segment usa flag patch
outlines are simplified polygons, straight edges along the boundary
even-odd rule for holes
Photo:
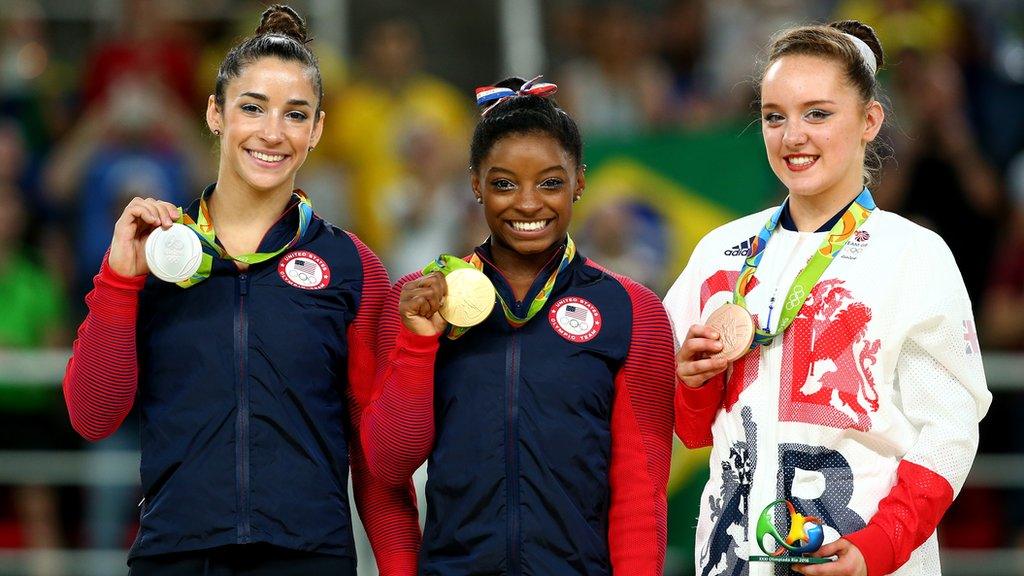
[[[313,252],[299,250],[288,253],[279,260],[278,273],[285,282],[294,287],[309,290],[320,290],[329,285],[331,276],[330,269],[325,261]]]
[[[602,326],[601,312],[589,301],[580,297],[570,296],[559,300],[552,305],[549,312],[549,322],[555,332],[568,341],[576,343],[582,343],[591,340],[598,335]]]

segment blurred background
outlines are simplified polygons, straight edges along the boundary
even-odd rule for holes
[[[939,527],[947,576],[1024,575],[1024,291],[1024,3],[1020,0],[632,0],[496,0],[488,3],[447,0],[293,0],[314,31],[325,83],[327,117],[323,141],[299,175],[321,216],[359,234],[384,260],[394,280],[442,252],[465,253],[487,236],[468,187],[468,141],[475,119],[472,89],[514,74],[528,78],[541,73],[561,87],[556,99],[579,120],[584,134],[589,187],[575,214],[574,232],[583,253],[611,269],[630,275],[663,295],[704,232],[737,216],[778,203],[784,195],[765,160],[750,81],[772,33],[789,25],[854,17],[875,27],[886,51],[886,158],[875,192],[878,204],[937,230],[951,246],[970,291],[994,403],[983,425],[980,452],[966,486]],[[216,150],[202,118],[219,63],[231,44],[254,28],[265,3],[239,0],[0,0],[0,575],[124,575],[125,551],[136,533],[138,492],[138,419],[131,415],[116,435],[93,445],[79,439],[68,424],[59,386],[75,329],[85,314],[83,300],[110,239],[114,219],[135,194],[187,205],[216,174]],[[691,575],[697,498],[706,476],[707,452],[677,448],[670,487],[670,551],[665,574]],[[372,562],[361,561],[364,573],[373,574]]]

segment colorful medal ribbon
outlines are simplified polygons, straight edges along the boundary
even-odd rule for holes
[[[827,234],[825,239],[804,268],[797,276],[788,292],[775,333],[767,332],[767,326],[763,329],[755,326],[755,334],[751,349],[769,343],[779,334],[783,333],[797,316],[811,290],[853,234],[870,215],[876,206],[868,189],[864,188],[847,210]],[[776,229],[785,204],[783,204],[772,215],[759,233],[754,242],[741,270],[734,290],[733,303],[746,308],[745,296],[748,290],[748,284],[754,276],[770,237]]]
[[[211,187],[200,198],[198,222],[195,221],[179,207],[180,216],[176,222],[186,225],[199,236],[203,249],[202,261],[196,273],[190,278],[176,284],[183,288],[189,288],[208,278],[212,269],[213,258],[218,257],[223,259],[239,261],[250,265],[260,263],[273,258],[298,243],[307,231],[313,215],[312,205],[307,195],[301,190],[296,189],[292,194],[298,200],[299,219],[298,228],[293,238],[286,244],[274,252],[259,252],[243,254],[235,256],[230,255],[217,243],[213,224],[205,198]]]
[[[567,236],[566,246],[560,264],[550,275],[542,288],[532,301],[525,316],[521,317],[516,315],[499,292],[497,292],[498,300],[501,304],[507,321],[513,328],[518,328],[524,325],[530,320],[544,307],[550,296],[559,273],[567,267],[576,254],[576,247],[571,238]],[[437,271],[447,274],[452,271],[459,268],[474,267],[479,270],[483,271],[483,260],[474,252],[467,261],[452,255],[442,255],[422,269],[424,275]],[[469,328],[450,326],[447,335],[449,339],[457,339],[467,332]]]

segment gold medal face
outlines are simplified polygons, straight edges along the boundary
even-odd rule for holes
[[[711,356],[711,358],[725,358],[730,362],[737,360],[749,351],[755,333],[753,320],[747,310],[737,304],[727,303],[711,314],[707,321],[705,326],[714,330],[720,334],[720,341],[723,345],[723,349],[718,353]]]
[[[491,282],[484,273],[474,268],[459,268],[447,274],[445,278],[447,285],[447,294],[440,310],[441,316],[452,325],[459,327],[466,328],[477,325],[487,318],[494,306],[496,297],[495,290]]]

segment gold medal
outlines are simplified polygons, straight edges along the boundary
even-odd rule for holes
[[[705,325],[719,333],[723,349],[719,352],[709,357],[714,358],[724,358],[731,362],[737,360],[749,351],[754,338],[754,322],[748,311],[739,305],[726,303],[710,315]]]
[[[494,306],[496,294],[492,283],[483,272],[474,268],[458,268],[448,273],[445,277],[447,285],[447,294],[440,310],[441,317],[454,326],[465,328],[477,325],[487,318]]]

